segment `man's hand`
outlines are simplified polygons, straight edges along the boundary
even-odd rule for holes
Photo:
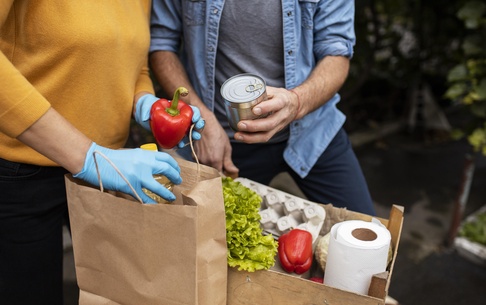
[[[268,116],[253,120],[244,120],[239,122],[238,125],[239,132],[236,132],[235,139],[246,143],[261,143],[266,142],[278,132],[283,129],[295,119],[298,118],[300,106],[300,103],[298,94],[283,88],[278,88],[267,86],[267,92],[268,98],[255,106],[252,110],[255,115],[262,115],[269,114]]]
[[[201,163],[215,168],[222,173],[233,178],[238,176],[239,169],[233,164],[231,156],[232,152],[232,148],[228,137],[214,115],[208,115],[208,119],[205,126],[204,135],[195,145],[198,159]]]

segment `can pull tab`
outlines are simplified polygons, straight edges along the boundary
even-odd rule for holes
[[[257,83],[255,84],[251,84],[245,87],[245,90],[248,92],[254,92],[259,90],[263,88],[263,84],[261,83]]]

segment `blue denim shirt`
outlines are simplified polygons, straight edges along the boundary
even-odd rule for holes
[[[181,58],[191,82],[199,96],[209,109],[214,110],[215,82],[215,70],[219,23],[225,0],[153,0],[151,32],[151,52],[160,50],[180,52]],[[284,38],[285,88],[293,88],[299,85],[308,77],[318,61],[328,55],[352,56],[355,42],[354,23],[354,0],[281,0]],[[284,158],[291,168],[303,178],[307,175],[317,160],[343,125],[346,116],[336,108],[340,98],[337,94],[323,106],[302,118],[291,123],[288,144],[284,152]]]

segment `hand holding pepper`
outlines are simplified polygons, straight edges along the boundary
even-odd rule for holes
[[[278,241],[278,253],[281,264],[285,271],[289,272],[294,272],[298,274],[302,274],[309,270],[312,264],[312,259],[313,255],[312,250],[312,236],[310,232],[299,229],[292,229],[291,231],[285,234],[281,235]]]
[[[168,149],[176,146],[183,147],[184,143],[182,140],[187,134],[192,123],[196,124],[192,133],[192,140],[199,140],[201,136],[200,132],[203,128],[205,123],[201,117],[199,109],[196,107],[188,105],[179,100],[179,96],[187,93],[187,89],[181,87],[176,90],[172,101],[159,98],[150,94],[143,95],[138,101],[136,105],[136,110],[134,116],[136,121],[147,130],[152,132],[160,146]],[[154,115],[157,122],[155,128],[152,116],[153,110],[157,106],[157,114],[166,112],[167,116]],[[185,124],[177,123],[177,121],[184,119]],[[166,111],[167,108],[176,110],[174,111],[170,110]],[[182,132],[178,129],[183,129]],[[173,130],[176,130],[174,134]]]

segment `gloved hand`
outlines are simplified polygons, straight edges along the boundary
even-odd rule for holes
[[[145,130],[151,131],[150,122],[150,115],[152,106],[159,98],[151,94],[144,94],[146,95],[141,96],[137,102],[134,117],[137,123],[141,125]]]
[[[159,98],[151,94],[147,94],[140,97],[136,105],[136,110],[134,116],[137,123],[138,123],[147,130],[151,132],[150,121],[150,114],[152,106]],[[200,132],[204,128],[205,122],[201,117],[200,111],[197,107],[190,105],[193,110],[193,114],[192,121],[195,125],[192,134],[192,140],[200,140],[201,136]],[[184,147],[185,145],[184,141],[181,141],[177,146],[180,148]]]
[[[84,165],[82,170],[73,176],[96,186],[100,186],[98,178],[98,174],[95,163],[95,158],[98,165],[99,174],[104,188],[129,194],[136,197],[132,190],[115,168],[124,176],[144,203],[156,203],[152,199],[143,192],[141,188],[145,188],[169,201],[175,200],[175,195],[153,178],[153,174],[162,174],[175,184],[179,184],[183,181],[180,175],[180,168],[176,160],[166,153],[160,152],[156,152],[140,149],[126,149],[116,150],[110,149],[100,146],[93,142],[87,153]],[[107,157],[114,165],[110,164],[100,153]]]
[[[201,117],[200,111],[197,107],[190,105],[191,109],[192,107],[193,113],[192,122],[195,123],[194,128],[192,132],[192,139],[195,140],[199,140],[201,139],[201,135],[200,133],[203,129],[205,125],[205,121]],[[179,142],[177,146],[182,149],[185,145],[184,139]]]

